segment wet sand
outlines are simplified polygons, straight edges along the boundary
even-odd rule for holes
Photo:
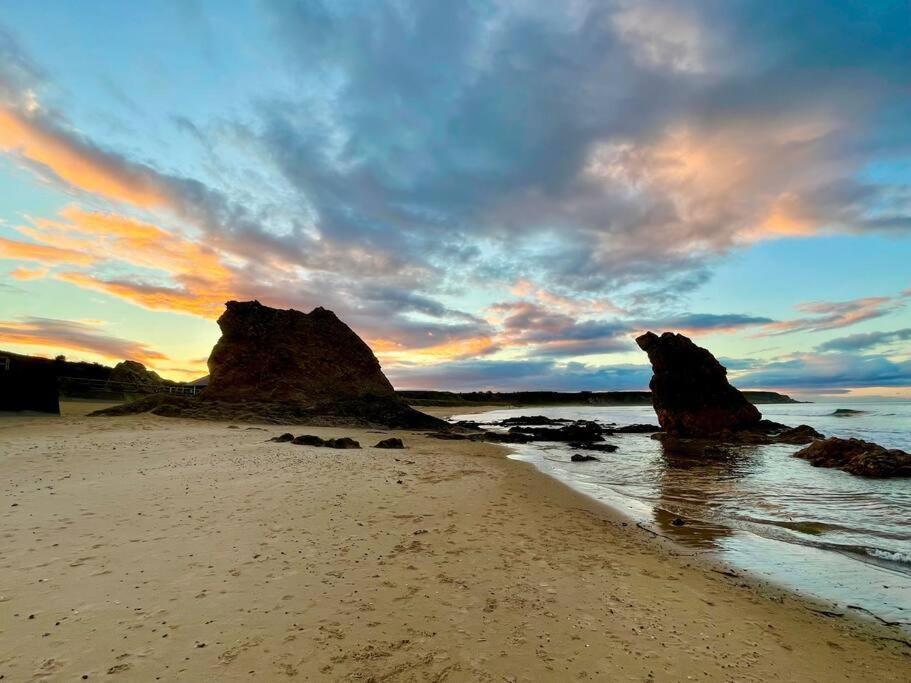
[[[911,647],[901,633],[851,618],[824,616],[825,607],[736,576],[651,534],[486,444],[434,440],[409,432],[297,427],[288,432],[354,437],[367,447],[392,434],[404,439],[409,449],[342,451],[265,442],[284,428],[258,429],[153,417],[85,418],[86,404],[65,405],[63,417],[0,417],[0,480],[4,489],[0,527],[0,674],[7,680],[258,680],[495,681],[583,680],[640,681],[907,681],[911,676]],[[464,407],[433,411],[466,413]]]

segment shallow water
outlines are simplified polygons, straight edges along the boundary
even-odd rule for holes
[[[710,462],[672,455],[648,435],[607,436],[607,442],[620,446],[616,453],[594,453],[600,462],[572,463],[569,456],[578,450],[559,443],[539,443],[515,446],[514,458],[526,461],[576,489],[621,510],[649,528],[687,546],[720,554],[730,564],[851,609],[862,608],[890,621],[911,622],[911,479],[864,479],[837,470],[817,468],[791,456],[800,446],[744,446],[731,449],[730,457]],[[911,450],[911,402],[842,402],[759,406],[765,417],[791,425],[809,424],[828,436],[863,438],[890,447]],[[620,425],[657,421],[652,407],[613,407],[575,406],[513,409],[452,418],[491,421],[519,415],[544,415],[555,418],[585,419]],[[832,416],[837,407],[861,411],[846,417]],[[672,523],[679,518],[686,522],[681,527]]]

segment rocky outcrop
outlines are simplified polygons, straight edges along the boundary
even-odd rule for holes
[[[391,438],[384,439],[378,442],[375,446],[375,448],[386,449],[404,449],[405,447],[404,442],[400,438],[390,437]]]
[[[897,449],[887,449],[877,444],[857,439],[844,439],[833,437],[815,441],[805,448],[796,452],[793,456],[807,460],[814,466],[837,468],[856,475],[870,477],[911,477],[911,454]]]
[[[659,426],[647,424],[640,424],[635,424],[627,425],[617,428],[613,428],[613,431],[617,434],[645,434],[655,433],[662,430]]]
[[[218,322],[222,336],[211,352],[208,362],[210,377],[204,396],[207,400],[235,402],[255,400],[309,404],[326,400],[358,399],[369,396],[393,398],[394,391],[369,347],[331,311],[318,307],[308,314],[299,311],[274,309],[254,301],[242,302],[230,301]]]
[[[572,424],[556,428],[550,427],[535,427],[517,426],[509,428],[509,433],[529,435],[536,441],[544,441],[591,442],[602,441],[604,434],[612,433],[594,422],[586,421],[578,421]]]
[[[583,442],[569,442],[568,445],[571,448],[576,448],[610,453],[618,451],[618,446],[614,444]]]
[[[669,435],[681,437],[698,437],[711,436],[727,431],[748,430],[757,427],[762,415],[741,393],[728,382],[725,369],[708,350],[697,346],[685,336],[668,332],[658,336],[650,331],[636,339],[637,344],[648,354],[654,373],[650,383],[654,407],[661,427]]]
[[[218,321],[223,334],[209,357],[210,381],[200,398],[161,395],[142,398],[127,404],[95,412],[91,415],[115,416],[147,412],[163,416],[278,424],[306,424],[326,426],[354,425],[417,429],[450,429],[444,421],[413,409],[397,396],[369,347],[330,311],[318,307],[308,314],[297,311],[268,308],[256,301],[237,302],[231,301]]]
[[[808,425],[800,425],[793,428],[786,428],[774,436],[774,442],[793,445],[800,445],[809,444],[818,439],[825,439],[824,435]]]
[[[284,433],[280,435],[272,438],[269,441],[281,443],[288,442],[292,442],[295,438],[293,434],[289,433]]]
[[[114,382],[132,385],[139,387],[149,387],[160,386],[166,382],[154,371],[147,370],[144,365],[136,361],[126,360],[115,365],[110,374],[109,381]]]

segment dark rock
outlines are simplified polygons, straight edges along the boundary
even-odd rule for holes
[[[361,447],[358,441],[348,437],[340,437],[326,440],[324,446],[329,448],[340,449],[360,449]]]
[[[290,442],[294,440],[294,435],[290,433],[284,433],[279,436],[271,438],[270,441],[275,442]]]
[[[603,434],[610,432],[594,422],[586,421],[581,421],[558,428],[540,427],[510,427],[509,432],[513,434],[518,433],[529,434],[537,441],[568,441],[591,442],[603,440]]]
[[[294,438],[290,443],[297,445],[303,445],[321,447],[325,446],[325,442],[321,437],[314,435],[301,435]]]
[[[661,427],[656,425],[642,424],[633,424],[617,428],[613,428],[612,431],[617,434],[630,433],[653,433],[661,431]]]
[[[571,442],[567,445],[572,448],[577,448],[602,452],[607,452],[609,453],[618,451],[618,446],[613,444],[584,442]]]
[[[165,382],[158,374],[153,371],[147,370],[144,365],[136,361],[126,360],[115,365],[110,374],[109,381],[142,387],[154,387],[163,385]]]
[[[671,525],[679,527],[679,526],[683,526],[687,523],[682,519],[678,517],[671,521]]]
[[[504,419],[497,424],[504,426],[539,425],[556,425],[573,421],[563,418],[550,418],[540,415],[535,416],[521,416]]]
[[[494,443],[515,443],[520,444],[529,443],[535,439],[530,435],[519,433],[506,433],[486,431],[479,434],[470,436],[471,440],[484,441]]]
[[[369,396],[394,398],[394,391],[369,347],[331,311],[318,307],[308,314],[294,310],[280,310],[264,306],[257,301],[239,302],[230,300],[218,322],[222,335],[209,356],[209,383],[204,393],[206,399],[234,402],[247,400],[310,403],[322,400],[356,399]]]
[[[786,428],[774,437],[774,442],[779,443],[797,445],[809,444],[818,439],[825,439],[824,435],[808,425],[800,425],[793,428]]]
[[[904,477],[911,476],[911,454],[897,449],[887,449],[877,444],[857,439],[830,438],[815,441],[808,446],[796,452],[793,456],[808,460],[813,466],[837,468],[856,475],[871,477]]]
[[[403,441],[399,438],[392,437],[382,440],[375,445],[376,448],[389,449],[401,449],[405,448]]]
[[[729,384],[725,369],[708,350],[697,346],[685,336],[668,332],[659,337],[650,331],[636,339],[637,344],[648,354],[654,373],[650,383],[654,408],[662,429],[669,434],[677,436],[710,436],[726,430],[737,431],[755,428],[761,420],[761,414],[738,390]]]
[[[754,429],[756,431],[764,433],[776,433],[791,428],[787,425],[766,419],[761,419]]]
[[[598,461],[599,459],[595,456],[579,454],[574,454],[570,457],[572,462],[581,462]]]
[[[866,411],[840,408],[833,411],[830,415],[837,417],[849,417],[864,414],[866,413]]]
[[[330,311],[318,307],[308,315],[299,311],[271,309],[256,302],[232,302],[218,322],[223,334],[209,357],[210,381],[200,398],[161,395],[146,397],[124,405],[98,411],[91,415],[123,415],[147,412],[163,416],[285,424],[309,424],[325,426],[357,425],[399,428],[445,430],[451,428],[446,422],[413,409],[395,394],[369,347]]]
[[[461,433],[453,432],[435,432],[427,434],[428,437],[443,440],[469,440],[469,435]]]

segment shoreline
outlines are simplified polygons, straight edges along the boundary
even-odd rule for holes
[[[538,680],[542,679],[679,680],[691,676],[707,680],[904,680],[911,665],[911,647],[890,640],[896,632],[851,615],[834,619],[816,601],[744,576],[730,576],[721,565],[639,529],[619,512],[506,455],[500,445],[434,440],[406,431],[294,427],[295,433],[356,437],[365,447],[389,435],[402,436],[409,448],[402,451],[336,451],[263,442],[283,428],[254,429],[147,416],[87,419],[68,414],[60,418],[16,418],[0,421],[0,469],[12,507],[2,526],[9,552],[0,565],[0,651],[0,674],[13,681],[121,674],[123,678],[236,680],[275,675],[332,680],[374,677],[378,680]],[[465,414],[461,409],[437,408],[434,414]]]
[[[677,539],[668,534],[673,528],[667,528],[664,533],[654,527],[654,510],[636,509],[637,500],[615,491],[601,492],[601,498],[573,485],[578,483],[571,479],[563,481],[560,470],[548,466],[548,457],[530,452],[521,445],[502,444],[514,461],[531,467],[538,474],[573,492],[620,519],[636,526],[654,537],[657,541],[667,543],[681,554],[698,556],[708,570],[737,573],[738,578],[751,581],[762,588],[807,601],[811,605],[808,609],[834,618],[839,617],[856,620],[864,624],[893,628],[902,640],[911,641],[911,622],[900,607],[889,608],[874,602],[868,602],[855,591],[863,592],[858,586],[865,581],[888,582],[895,592],[910,587],[908,574],[900,569],[887,566],[872,557],[852,554],[838,549],[799,544],[761,535],[756,532],[728,524],[724,527],[731,536],[743,539],[736,552],[725,546],[705,547],[702,535],[689,525],[672,530]],[[857,574],[853,584],[844,582],[849,574],[840,575],[840,589],[835,593],[799,573],[799,564],[815,560],[854,575],[854,571],[838,563],[862,563],[871,575]],[[757,563],[759,548],[764,548],[775,561]],[[457,416],[503,410],[499,405]],[[697,518],[688,518],[689,522],[705,522]],[[677,516],[664,508],[663,515]],[[529,407],[519,406],[514,409],[528,411]],[[822,557],[829,552],[836,557]],[[874,576],[878,570],[883,576]]]

